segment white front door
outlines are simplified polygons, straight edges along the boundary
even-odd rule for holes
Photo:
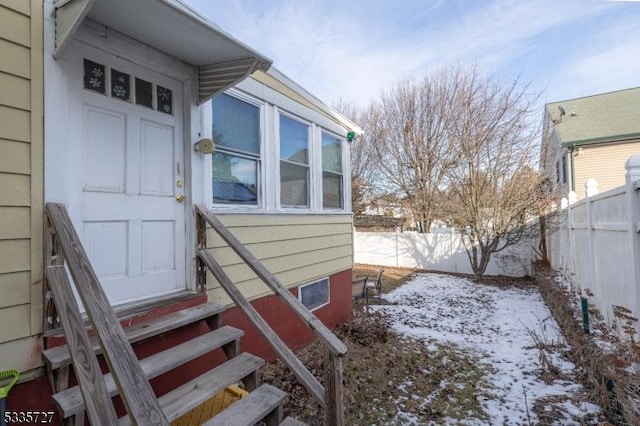
[[[70,146],[78,151],[79,167],[72,174],[72,217],[90,260],[108,297],[113,305],[157,296],[186,289],[185,248],[185,195],[183,124],[183,93],[180,81],[75,41],[70,49],[68,69],[78,71],[70,80]]]

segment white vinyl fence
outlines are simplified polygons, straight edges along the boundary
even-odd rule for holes
[[[593,179],[588,182],[587,193],[592,195],[576,203],[564,199],[562,216],[556,225],[551,227],[548,238],[549,257],[553,268],[564,270],[573,276],[573,281],[584,291],[588,290],[594,295],[590,299],[605,316],[610,323],[614,320],[613,306],[621,306],[630,310],[637,319],[640,315],[640,204],[639,192],[640,186],[640,155],[633,155],[626,163],[626,184],[601,194],[597,194],[597,184]],[[575,199],[575,193],[569,197]]]
[[[414,232],[355,232],[354,241],[354,259],[356,263],[370,264],[386,266],[416,268],[435,271],[472,274],[470,262],[459,235],[455,233],[436,233],[422,234]],[[486,272],[489,275],[496,275],[519,276],[532,275],[532,264],[535,259],[534,246],[538,243],[528,240],[493,255]]]

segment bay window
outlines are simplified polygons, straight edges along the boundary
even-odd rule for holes
[[[213,114],[213,139],[216,145],[216,150],[212,156],[212,191],[214,204],[233,204],[255,206],[260,205],[260,148],[261,144],[260,117],[260,107],[227,94],[219,94],[213,98],[212,104]]]
[[[279,115],[280,167],[280,204],[285,207],[310,207],[310,184],[309,180],[310,176],[309,157],[309,126],[284,115]]]
[[[323,208],[328,209],[342,209],[344,206],[343,202],[344,196],[342,166],[342,139],[336,137],[323,131],[322,133],[322,192]]]

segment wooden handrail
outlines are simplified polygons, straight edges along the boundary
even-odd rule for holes
[[[314,315],[296,298],[292,295],[286,287],[251,253],[244,246],[222,223],[218,218],[201,206],[197,206],[199,214],[203,216],[209,224],[223,239],[246,263],[256,274],[261,280],[271,288],[298,316],[324,343],[334,355],[343,356],[347,351],[346,346]]]
[[[200,258],[206,265],[233,301],[246,315],[250,321],[262,335],[272,348],[287,365],[298,379],[320,403],[324,405],[324,394],[325,390],[321,383],[317,380],[259,314],[251,304],[237,288],[221,267],[207,251],[200,250],[198,254]]]
[[[110,370],[114,376],[120,394],[130,418],[140,425],[168,425],[168,422],[149,383],[141,369],[136,356],[101,286],[64,205],[52,203],[46,203],[45,210],[59,246],[91,323],[96,333]],[[48,277],[60,282],[60,269],[49,271]],[[99,418],[91,423],[101,424],[106,420]],[[87,357],[94,356],[92,352],[82,354]],[[96,401],[99,405],[106,401]]]
[[[325,348],[324,362],[326,388],[314,377],[258,313],[232,282],[222,268],[206,250],[205,231],[199,229],[198,256],[201,262],[210,270],[226,292],[245,314],[298,379],[311,393],[325,409],[326,425],[339,426],[344,425],[343,386],[343,370],[342,359],[348,348],[280,282],[224,225],[221,221],[203,207],[196,205],[197,222],[202,224],[201,217],[205,220],[255,273],[258,277],[274,291],[320,339]]]
[[[80,386],[81,393],[85,403],[85,409],[92,424],[103,422],[110,424],[117,424],[118,419],[112,404],[105,404],[104,401],[111,401],[97,358],[93,355],[93,348],[85,329],[84,324],[65,269],[64,265],[46,266],[45,272],[50,287],[60,311],[60,318],[65,330],[70,330],[65,336],[70,350],[70,354],[74,365],[74,372]]]

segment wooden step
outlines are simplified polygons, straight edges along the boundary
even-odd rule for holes
[[[280,426],[308,426],[307,424],[296,419],[292,417],[287,417],[281,424],[280,422]]]
[[[229,345],[234,347],[229,353],[235,356],[235,346],[244,333],[243,331],[229,326],[224,326],[219,329],[210,332],[161,352],[140,360],[140,365],[145,377],[149,380],[162,374],[198,357],[214,350]],[[64,418],[82,413],[86,409],[79,385],[53,395],[54,400]],[[109,395],[113,396],[117,394],[118,390],[111,373],[104,375],[105,384]]]
[[[204,426],[251,426],[264,419],[267,426],[278,425],[282,419],[282,404],[287,395],[284,391],[267,384],[264,384],[247,396],[239,400],[205,423]]]
[[[257,370],[264,365],[264,360],[248,353],[242,353],[234,358],[158,398],[162,410],[169,421],[173,421],[207,400],[230,385],[242,380],[249,391],[255,389],[257,378]],[[131,425],[131,420],[126,416],[120,419],[120,425]]]
[[[200,305],[179,311],[148,321],[134,325],[125,329],[125,333],[130,343],[134,343],[181,327],[201,320],[209,318],[224,312],[226,308],[222,305],[211,302]],[[71,364],[71,359],[67,345],[63,345],[42,351],[43,359],[49,370],[54,370]],[[91,336],[91,343],[96,354],[100,354],[102,351],[96,336]]]

